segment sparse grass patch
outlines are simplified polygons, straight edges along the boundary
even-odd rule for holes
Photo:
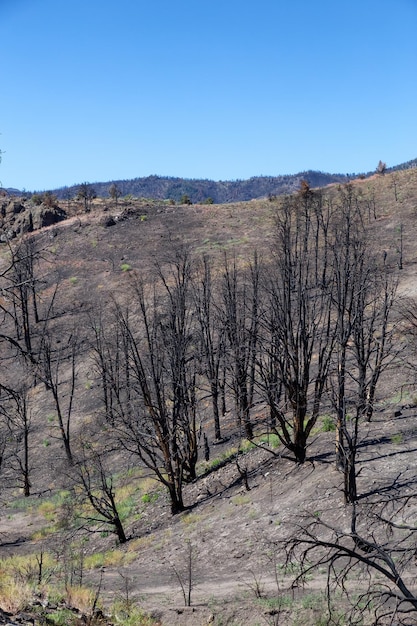
[[[391,436],[391,442],[394,444],[401,444],[403,441],[403,434],[401,433],[396,433]]]
[[[85,613],[89,613],[93,605],[95,598],[95,591],[89,588],[82,586],[77,586],[67,585],[65,591],[66,594],[65,599],[69,606],[77,609]]]
[[[38,579],[39,564],[37,560],[37,554],[29,554],[31,555],[13,556],[0,560],[0,579],[3,580],[8,577],[10,578],[29,583]],[[56,569],[56,562],[50,553],[44,553],[42,556],[42,566],[45,574],[48,570]]]
[[[220,456],[215,458],[210,461],[201,463],[201,473],[209,472],[216,469],[230,461],[235,457],[238,452],[238,448],[234,446],[222,452]]]
[[[153,535],[145,535],[147,536],[140,537],[131,541],[127,545],[127,552],[137,552],[145,548],[149,547],[153,544],[155,539]]]
[[[181,518],[181,523],[182,523],[187,526],[191,526],[195,524],[197,524],[203,520],[203,515],[196,513],[185,513]]]
[[[43,501],[37,508],[37,512],[41,515],[48,521],[54,521],[57,510],[57,505],[51,501]]]
[[[116,491],[116,503],[119,514],[121,520],[124,521],[132,514],[137,504],[137,487],[133,484],[128,484],[123,486],[119,486]]]
[[[269,433],[264,435],[263,435],[258,438],[255,438],[255,442],[269,447],[273,449],[277,448],[279,447],[281,442],[280,441],[278,435],[274,433]]]
[[[409,391],[402,388],[400,388],[400,390],[390,398],[387,399],[387,403],[391,404],[396,405],[404,403],[412,403],[413,401],[413,397]]]
[[[8,506],[12,508],[13,510],[29,512],[33,510],[34,505],[33,500],[29,497],[18,497],[18,498],[9,503],[8,502]]]
[[[58,608],[55,612],[48,615],[48,620],[50,624],[54,624],[57,626],[76,626],[78,620],[78,616],[74,615],[74,614],[70,609],[64,608]]]
[[[137,557],[131,552],[125,552],[119,549],[115,549],[102,552],[96,552],[93,554],[86,556],[84,560],[84,566],[86,570],[97,569],[103,567],[119,567],[127,564],[133,561]]]
[[[336,426],[335,421],[332,417],[328,415],[324,415],[322,419],[322,424],[321,428],[322,432],[331,432],[336,430]]]
[[[0,608],[10,613],[16,613],[24,609],[28,606],[32,595],[32,591],[29,585],[15,580],[7,575],[1,574],[0,577]]]
[[[159,497],[159,493],[155,492],[151,493],[146,493],[141,496],[141,499],[142,503],[146,504],[147,503],[153,503],[157,501]]]
[[[276,609],[280,610],[285,609],[291,609],[294,605],[295,602],[293,597],[289,594],[286,594],[275,597],[265,598],[259,598],[258,601],[259,605],[266,609]]]
[[[232,503],[237,506],[241,506],[243,505],[250,504],[251,500],[251,499],[248,495],[244,494],[240,495],[240,494],[237,495],[232,497],[231,500]]]
[[[111,611],[111,620],[118,626],[157,626],[159,622],[145,613],[135,604],[131,602],[127,602],[124,600],[118,600],[113,605]]]
[[[31,540],[37,542],[42,540],[52,535],[57,532],[58,528],[56,524],[52,524],[48,526],[46,526],[34,532],[31,536]]]

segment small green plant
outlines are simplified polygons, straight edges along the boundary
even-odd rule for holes
[[[132,603],[132,601],[127,602],[124,600],[117,600],[114,604],[111,610],[111,618],[115,625],[119,626],[157,626],[158,622],[144,612],[136,605]]]
[[[127,263],[122,263],[120,267],[121,271],[126,272],[130,271],[131,269],[131,265]]]
[[[334,420],[331,416],[327,415],[326,414],[323,418],[322,423],[322,431],[325,432],[331,432],[336,430],[336,425]]]
[[[155,492],[156,493],[146,493],[141,496],[141,500],[144,504],[156,502],[159,496],[159,494]]]
[[[49,447],[50,443],[51,442],[47,439],[45,439],[43,440],[43,444],[45,447]]]
[[[69,281],[71,285],[73,285],[77,284],[78,280],[78,278],[74,276],[73,276],[71,277],[70,277]]]
[[[78,621],[78,617],[70,610],[66,608],[59,608],[53,613],[48,616],[49,623],[54,624],[57,626],[76,626]]]
[[[255,439],[255,442],[273,449],[279,447],[280,445],[280,441],[278,435],[274,433],[270,433],[268,434],[262,435],[259,439]]]
[[[396,433],[398,434],[393,434],[391,437],[391,442],[394,444],[401,444],[403,441],[403,437],[402,433]]]

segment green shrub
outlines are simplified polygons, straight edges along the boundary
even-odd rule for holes
[[[158,493],[146,493],[142,495],[141,500],[144,503],[150,503],[155,502],[158,498]]]
[[[325,432],[331,432],[336,430],[336,425],[334,419],[330,416],[326,415],[323,417],[322,424],[322,431]]]

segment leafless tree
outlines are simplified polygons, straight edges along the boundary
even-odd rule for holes
[[[108,193],[111,198],[115,203],[117,208],[119,198],[122,194],[121,190],[117,184],[116,183],[112,183],[109,188]]]
[[[8,438],[13,444],[9,453],[8,468],[17,475],[17,480],[22,486],[23,492],[26,497],[31,494],[31,480],[32,466],[30,460],[30,435],[32,431],[32,419],[28,396],[28,387],[27,383],[23,382],[15,389],[1,385],[0,390],[2,398],[2,402],[0,408],[0,413],[3,417],[7,426],[8,434]],[[3,447],[1,455],[3,457],[4,449]]]
[[[367,617],[375,626],[393,624],[410,625],[415,623],[417,612],[417,597],[409,581],[409,575],[413,572],[416,546],[416,531],[414,522],[415,506],[408,508],[416,494],[404,496],[396,493],[386,500],[380,499],[373,503],[355,504],[349,506],[350,525],[346,528],[328,523],[325,514],[307,515],[297,523],[293,523],[291,536],[285,542],[287,564],[298,565],[298,573],[293,582],[294,586],[304,583],[310,574],[318,568],[327,572],[326,590],[331,624],[363,624]],[[344,599],[338,601],[338,607],[334,606],[333,598],[339,594]]]
[[[77,358],[79,354],[79,342],[76,334],[71,333],[65,338],[61,337],[57,332],[53,333],[46,330],[43,335],[40,351],[39,364],[37,375],[51,393],[57,417],[59,430],[68,463],[73,465],[73,459],[71,443],[71,421],[75,396],[77,375]]]
[[[277,233],[270,273],[266,280],[266,288],[269,300],[266,314],[263,318],[263,338],[265,349],[264,358],[260,361],[259,370],[265,398],[269,405],[273,424],[280,425],[275,430],[282,443],[294,454],[297,461],[301,463],[305,462],[308,437],[317,420],[325,386],[335,339],[331,300],[333,278],[328,260],[329,245],[328,238],[328,226],[329,216],[327,208],[323,206],[321,194],[304,187],[298,196],[287,199],[277,216]],[[286,417],[287,402],[292,413],[291,420]]]
[[[250,412],[254,402],[255,370],[259,336],[260,280],[260,268],[256,253],[247,274],[239,268],[235,257],[231,262],[225,255],[221,288],[222,300],[221,305],[222,325],[224,329],[226,339],[227,365],[230,384],[235,400],[236,413],[239,425],[243,426],[246,438],[253,439],[254,435]]]
[[[24,238],[15,246],[9,245],[10,264],[2,276],[3,282],[2,288],[5,299],[0,305],[0,309],[5,313],[5,321],[12,320],[14,327],[14,340],[22,353],[33,362],[36,360],[35,349],[33,343],[36,332],[35,328],[40,320],[38,308],[38,298],[37,294],[39,279],[36,275],[36,267],[42,256],[42,251],[37,249],[37,244],[33,238]],[[11,339],[13,334],[9,333]]]
[[[76,486],[81,488],[81,507],[86,499],[92,507],[92,512],[81,509],[81,518],[90,524],[94,522],[94,527],[100,532],[106,527],[116,534],[120,543],[125,543],[127,539],[121,518],[116,503],[115,489],[111,472],[105,461],[105,452],[98,452],[91,443],[81,442],[80,450],[77,455],[77,459],[73,462],[72,476]]]
[[[224,363],[225,353],[225,334],[222,326],[218,303],[215,299],[210,259],[204,256],[203,263],[203,271],[201,276],[197,276],[193,290],[195,311],[199,327],[199,343],[201,347],[202,359],[202,366],[208,379],[211,398],[216,440],[221,440],[220,409],[221,387],[221,368]]]
[[[385,162],[382,162],[381,159],[378,163],[376,170],[377,173],[380,174],[384,175],[386,171],[386,167],[387,167]]]
[[[97,196],[96,191],[92,185],[87,182],[83,182],[78,188],[77,194],[77,198],[82,201],[84,205],[84,209],[87,214],[91,209],[92,202]]]
[[[15,464],[19,482],[22,484],[23,492],[24,496],[30,496],[32,486],[30,477],[32,472],[32,467],[30,461],[29,444],[30,436],[32,429],[32,417],[28,397],[28,389],[24,383],[19,390],[9,389],[2,389],[3,393],[7,394],[7,401],[3,403],[1,413],[6,416],[11,436],[15,444],[15,448],[10,462],[11,466]]]
[[[353,502],[357,499],[356,482],[356,457],[359,440],[359,426],[365,420],[370,421],[373,414],[376,390],[382,372],[392,361],[397,351],[393,344],[392,308],[396,289],[396,280],[388,277],[387,269],[383,262],[378,266],[379,255],[372,249],[364,225],[364,211],[349,185],[339,193],[331,226],[331,264],[333,268],[333,290],[332,294],[336,332],[335,350],[328,384],[333,405],[336,411],[336,467],[344,472],[344,496],[346,502]]]
[[[111,420],[114,424],[114,432],[123,448],[136,457],[155,474],[157,478],[169,491],[172,514],[184,511],[183,492],[183,482],[195,479],[200,427],[197,412],[197,360],[195,355],[197,347],[191,308],[191,277],[192,265],[188,253],[179,253],[168,271],[158,269],[156,282],[147,288],[141,281],[132,286],[131,310],[117,306],[115,326],[118,331],[111,334],[118,340],[112,344],[113,358],[118,365],[106,370],[103,379],[103,365],[100,376],[112,393]],[[105,353],[98,343],[97,351],[102,353],[98,362],[105,363]],[[107,412],[111,402],[107,402]],[[105,336],[101,331],[100,338]]]

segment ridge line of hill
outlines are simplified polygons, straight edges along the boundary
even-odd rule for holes
[[[345,183],[358,178],[366,178],[373,175],[375,171],[362,174],[333,174],[312,170],[307,170],[296,174],[273,176],[255,176],[245,180],[217,181],[206,179],[191,179],[176,177],[152,175],[130,179],[122,179],[92,183],[95,192],[98,197],[108,197],[110,185],[117,185],[121,195],[164,200],[171,200],[178,202],[186,195],[193,204],[208,201],[218,204],[247,201],[264,197],[271,197],[286,194],[290,194],[299,189],[301,180],[306,180],[312,188],[323,187],[333,183]],[[59,199],[68,199],[75,196],[79,187],[79,183],[51,190]],[[384,170],[390,172],[417,167],[417,158]],[[8,188],[7,192],[12,195],[23,195],[19,190]]]

